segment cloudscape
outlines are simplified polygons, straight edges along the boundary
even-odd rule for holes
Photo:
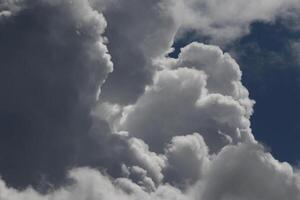
[[[293,132],[300,132],[299,114],[280,113],[282,107],[292,105],[294,110],[299,110],[299,105],[290,103],[299,96],[284,95],[294,87],[299,89],[300,71],[300,4],[298,0],[78,0],[0,0],[0,200],[202,200],[300,200],[300,175],[297,154],[289,155],[288,151],[280,151],[278,145],[294,147],[297,143],[288,140],[290,127],[294,127]],[[278,70],[280,63],[284,63],[279,74],[284,76],[285,72],[292,72],[289,78],[275,81],[272,74],[265,78],[264,74]],[[277,127],[276,122],[286,126],[286,132],[280,129],[263,133],[269,127]],[[269,91],[281,81],[283,87],[273,95]],[[276,104],[279,98],[281,105],[274,106],[275,114],[264,109]],[[280,40],[284,45],[268,48]],[[269,43],[266,38],[274,37]],[[284,30],[281,36],[277,30]],[[279,141],[278,135],[285,139]]]

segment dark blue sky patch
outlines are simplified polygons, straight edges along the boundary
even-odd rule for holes
[[[254,134],[258,140],[271,147],[274,156],[280,160],[284,161],[288,161],[294,164],[299,160],[300,156],[299,146],[300,132],[299,116],[300,110],[300,67],[292,51],[290,43],[300,38],[300,33],[289,29],[280,21],[274,24],[268,24],[256,23],[251,26],[251,34],[243,38],[235,45],[234,50],[237,60],[240,65],[243,72],[243,82],[250,92],[250,97],[256,100],[255,111],[251,120]]]
[[[180,49],[185,46],[191,43],[192,42],[197,41],[205,44],[209,44],[210,39],[208,36],[204,36],[198,35],[200,34],[195,31],[191,30],[192,31],[187,31],[184,35],[176,40],[173,45],[174,51],[173,51],[168,55],[173,58],[177,58],[180,52]]]

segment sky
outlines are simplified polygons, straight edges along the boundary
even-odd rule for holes
[[[140,199],[151,200],[296,200],[300,199],[299,144],[298,146],[300,99],[300,6],[298,0],[257,0],[253,1],[239,0],[29,0],[0,0],[0,200],[136,200]]]
[[[278,20],[275,24],[253,24],[251,34],[243,38],[240,43],[238,49],[248,46],[250,47],[240,57],[240,63],[243,67],[244,75],[244,83],[249,90],[251,98],[256,100],[255,112],[252,118],[252,127],[257,139],[263,142],[270,147],[274,155],[280,160],[290,162],[296,165],[299,161],[299,155],[297,139],[299,136],[300,127],[298,121],[299,106],[298,104],[300,96],[298,92],[300,84],[299,79],[300,72],[299,53],[294,45],[299,41],[300,35],[299,31],[295,30],[291,30]],[[245,54],[251,54],[253,58],[246,57]]]

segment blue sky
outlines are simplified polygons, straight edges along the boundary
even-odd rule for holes
[[[237,59],[243,71],[243,82],[250,91],[250,97],[256,100],[255,111],[253,117],[251,118],[253,131],[258,140],[263,142],[270,147],[274,156],[283,161],[288,161],[295,164],[299,161],[300,155],[299,147],[300,131],[299,115],[300,111],[300,63],[298,62],[296,52],[292,47],[292,43],[297,41],[300,37],[300,32],[291,29],[279,22],[272,24],[268,24],[256,23],[251,26],[251,34],[243,38],[238,42],[236,50],[238,55]]]

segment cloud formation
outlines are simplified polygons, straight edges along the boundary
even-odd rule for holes
[[[264,1],[262,0],[251,2],[245,0],[237,1],[223,1],[215,0],[211,1],[203,0],[162,0],[146,1],[130,0],[126,1],[114,0],[92,0],[93,7],[103,13],[109,23],[106,31],[109,42],[108,47],[115,67],[115,71],[108,78],[102,89],[102,98],[113,103],[123,104],[124,105],[134,103],[143,92],[146,85],[151,84],[152,77],[158,67],[155,63],[155,60],[167,53],[175,39],[183,37],[186,32],[194,32],[198,35],[209,38],[209,41],[214,44],[221,45],[227,44],[249,33],[251,23],[258,22],[272,23],[278,18],[288,18],[298,12],[300,8],[298,4],[297,0],[272,0]]]
[[[292,0],[285,3],[278,1],[235,2],[227,1],[183,1],[163,0],[145,1],[131,0],[127,1],[107,0],[57,0],[21,1],[7,0],[0,4],[0,88],[2,92],[0,107],[0,172],[2,176],[0,183],[0,199],[7,200],[82,200],[142,199],[157,200],[275,200],[283,199],[296,200],[300,198],[300,173],[289,164],[277,161],[253,136],[250,122],[254,101],[249,98],[248,91],[241,82],[242,72],[234,59],[217,46],[194,42],[182,48],[178,58],[171,58],[167,55],[177,35],[186,29],[194,29],[211,37],[216,41],[236,38],[247,32],[251,22],[259,20],[270,22],[287,11],[296,3]]]
[[[35,182],[46,171],[51,178],[61,176],[64,168],[77,159],[75,153],[88,132],[91,121],[89,114],[91,108],[96,102],[100,87],[112,69],[112,63],[105,44],[105,39],[102,35],[106,26],[106,22],[102,14],[92,9],[87,1],[32,1],[3,1],[7,4],[4,10],[11,8],[11,12],[18,11],[0,22],[0,52],[1,56],[0,81],[1,96],[0,113],[1,150],[0,169],[4,176],[11,184],[24,185]],[[105,131],[105,122],[102,129]],[[15,8],[18,4],[19,8]]]
[[[138,100],[136,104],[125,107],[119,122],[113,125],[117,130],[127,131],[131,134],[144,140],[156,151],[161,151],[165,143],[169,141],[173,136],[197,132],[201,133],[212,151],[218,151],[224,144],[235,143],[241,141],[252,140],[249,118],[252,112],[253,101],[248,98],[248,93],[241,83],[241,73],[237,64],[228,54],[224,54],[219,48],[196,43],[192,43],[182,49],[182,52],[177,59],[173,59],[168,68],[157,72],[152,85],[148,86],[144,94]]]

